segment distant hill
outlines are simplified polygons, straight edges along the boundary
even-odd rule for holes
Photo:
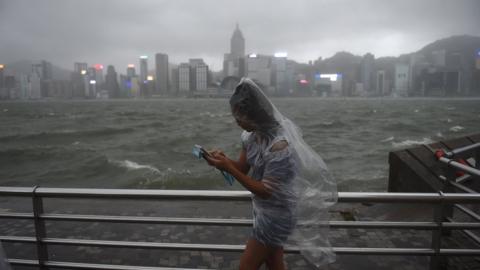
[[[9,75],[20,76],[18,75],[24,74],[29,75],[31,72],[32,68],[32,64],[37,63],[40,61],[23,60],[11,63],[6,64],[6,74]],[[52,71],[53,79],[56,80],[70,80],[71,72],[71,71],[61,68],[52,64]]]
[[[467,55],[474,56],[476,51],[480,49],[480,37],[464,35],[460,36],[454,36],[438,40],[434,42],[427,45],[418,51],[417,53],[430,54],[434,51],[440,50],[444,50],[456,52],[461,52]]]

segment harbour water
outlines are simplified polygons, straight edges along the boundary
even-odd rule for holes
[[[235,123],[230,113],[227,99],[155,99],[150,100],[0,102],[0,186],[30,186],[39,185],[48,187],[207,189],[243,189],[237,184],[231,187],[224,183],[221,174],[194,157],[191,152],[194,143],[208,148],[220,148],[234,158],[240,150],[240,129]],[[273,100],[279,110],[294,121],[303,130],[304,138],[325,160],[338,182],[340,191],[382,191],[386,189],[388,174],[388,152],[417,144],[428,143],[480,132],[480,99],[348,99],[290,98]]]

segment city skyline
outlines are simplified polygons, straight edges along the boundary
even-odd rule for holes
[[[101,63],[105,65],[114,65],[116,70],[122,72],[129,63],[137,64],[138,55],[149,55],[149,66],[154,66],[155,53],[162,52],[168,54],[170,63],[180,64],[191,58],[203,58],[212,71],[222,70],[223,54],[229,51],[229,38],[237,22],[246,39],[246,53],[272,54],[278,51],[287,51],[289,59],[304,63],[319,57],[327,58],[339,51],[347,51],[357,55],[363,55],[369,52],[377,57],[392,56],[414,52],[433,41],[453,35],[480,35],[480,30],[476,27],[480,5],[477,1],[423,1],[419,3],[408,1],[382,3],[382,1],[365,1],[361,3],[342,1],[303,1],[294,5],[282,1],[255,4],[255,9],[246,1],[232,3],[229,8],[226,4],[207,1],[196,3],[180,1],[174,3],[142,1],[137,4],[106,1],[87,6],[81,1],[49,1],[35,2],[0,0],[0,34],[3,38],[0,48],[1,62],[6,63],[29,59],[36,60],[46,59],[63,68],[71,70],[73,62]],[[89,11],[86,18],[79,17],[88,7]],[[129,14],[143,14],[132,19]],[[104,16],[101,11],[108,11]]]

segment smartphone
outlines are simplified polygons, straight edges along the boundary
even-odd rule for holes
[[[194,145],[193,151],[192,151],[194,155],[198,157],[198,158],[202,158],[206,159],[206,157],[211,157],[210,153],[203,148],[202,146],[198,145]]]

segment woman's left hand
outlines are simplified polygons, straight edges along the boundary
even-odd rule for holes
[[[209,164],[213,165],[215,167],[220,170],[230,172],[231,170],[234,166],[232,162],[229,158],[224,155],[217,153],[212,153],[212,155],[208,157]]]

